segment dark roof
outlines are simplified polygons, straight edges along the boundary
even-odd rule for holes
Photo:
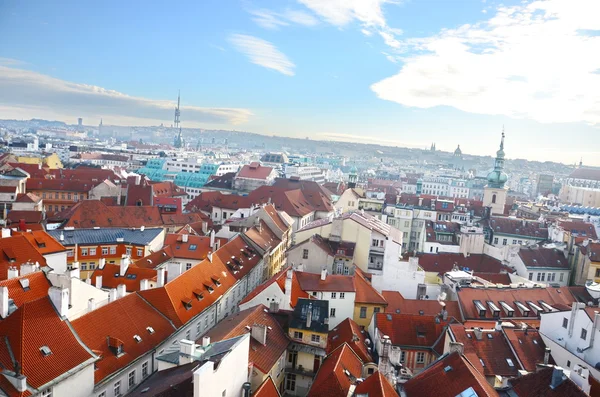
[[[134,230],[122,228],[108,229],[85,229],[63,230],[50,230],[48,232],[52,237],[66,246],[71,246],[76,244],[80,245],[103,244],[114,244],[121,241],[125,244],[129,244],[143,246],[148,245],[162,233],[164,229],[160,228],[145,228],[143,231],[139,229]],[[61,234],[64,239],[60,240]]]
[[[293,315],[290,324],[290,328],[309,330],[319,333],[328,333],[329,329],[328,320],[329,322],[329,302],[325,300],[315,300],[303,298],[299,298],[295,307]],[[312,315],[310,327],[307,327],[307,313],[310,311]]]
[[[22,218],[27,223],[41,223],[44,218],[42,211],[24,210],[12,210],[8,212],[6,219],[7,223],[18,223]]]
[[[204,188],[225,189],[233,189],[233,181],[235,177],[235,172],[229,172],[231,173],[226,173],[213,179],[208,181],[204,186]]]
[[[510,384],[518,397],[586,397],[587,395],[572,381],[565,375],[562,376],[562,383],[554,389],[550,387],[555,369],[554,367],[541,369],[539,372],[534,372],[524,376],[516,378],[510,380]]]
[[[521,236],[543,240],[548,239],[548,230],[543,223],[527,220],[502,217],[495,217],[484,221],[484,226],[490,229],[495,233]]]
[[[151,396],[170,397],[193,397],[193,372],[199,365],[198,361],[160,371],[154,373],[148,378],[137,386],[128,396],[133,397],[147,397]]]
[[[600,169],[580,168],[576,168],[569,176],[569,178],[588,180],[600,181]]]
[[[569,267],[568,259],[564,255],[562,251],[555,249],[536,247],[527,247],[519,249],[519,256],[527,268],[537,267],[548,268],[558,268],[567,270]]]
[[[483,254],[472,254],[466,257],[462,254],[458,253],[439,253],[435,254],[418,254],[419,266],[428,272],[436,272],[439,274],[443,274],[447,272],[452,271],[455,265],[460,269],[468,268],[470,270],[489,273],[499,273],[503,271],[513,272],[513,270],[505,266],[498,260],[490,256]]]

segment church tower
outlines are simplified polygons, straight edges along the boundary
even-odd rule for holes
[[[508,177],[504,170],[504,161],[505,156],[504,147],[504,133],[503,131],[501,140],[500,149],[497,151],[494,170],[489,173],[487,177],[488,184],[484,187],[483,206],[491,208],[491,215],[503,215],[508,189],[505,187]]]
[[[356,167],[354,166],[353,166],[350,171],[348,179],[348,187],[351,188],[356,188],[358,179],[358,171]]]

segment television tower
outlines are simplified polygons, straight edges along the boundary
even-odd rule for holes
[[[177,148],[183,148],[185,145],[180,124],[180,90],[178,93],[178,101],[176,109],[175,107],[174,126],[175,130],[179,132],[177,134],[174,138],[174,146]]]
[[[178,93],[178,101],[177,106],[175,109],[174,123],[174,127],[175,129],[179,129],[180,125],[180,90]]]

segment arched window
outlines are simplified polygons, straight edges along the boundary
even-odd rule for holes
[[[493,194],[492,197],[492,204],[495,204],[496,202],[496,194]]]

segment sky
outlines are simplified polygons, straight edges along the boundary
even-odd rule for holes
[[[434,141],[438,150],[453,151],[459,144],[464,153],[494,155],[504,127],[507,157],[533,160],[600,165],[600,17],[600,0],[493,1],[489,0],[231,0],[127,1],[0,0],[0,118],[20,119],[41,118],[75,123],[82,116],[86,125],[108,124],[127,125],[171,125],[177,94],[181,89],[181,122],[184,127],[216,128],[304,138],[351,141],[428,149]]]

